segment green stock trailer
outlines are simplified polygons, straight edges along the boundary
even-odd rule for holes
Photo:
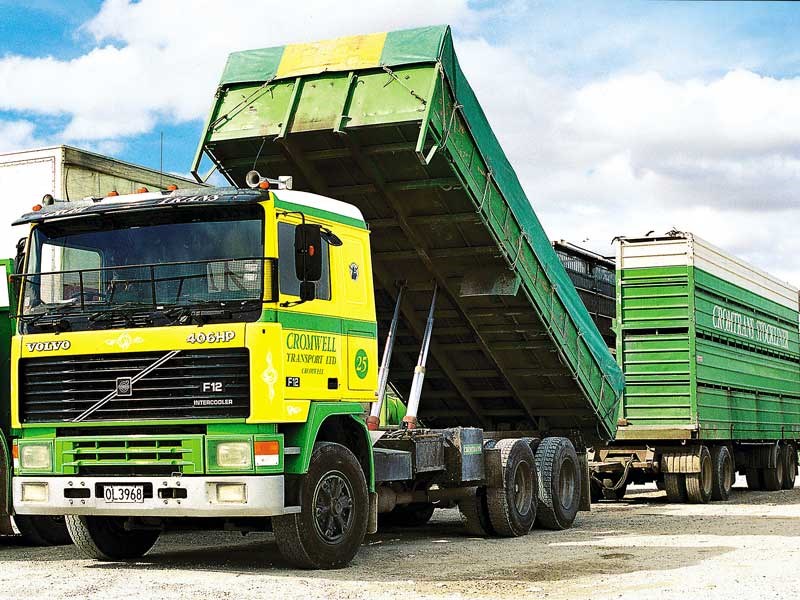
[[[14,296],[9,277],[14,271],[14,259],[0,259],[0,272],[4,275],[5,283],[0,285],[0,542],[20,536],[25,543],[38,546],[57,545],[69,543],[70,539],[66,529],[63,517],[39,516],[12,516],[13,510],[11,500],[12,446],[13,432],[10,427],[10,388],[11,342],[15,323],[10,308],[11,300]]]
[[[745,475],[750,489],[780,490],[793,487],[797,471],[797,441],[800,436],[800,348],[798,342],[798,290],[688,233],[674,231],[664,237],[622,238],[617,253],[617,297],[616,354],[625,375],[625,391],[618,412],[618,432],[612,445],[596,448],[591,461],[593,498],[623,498],[627,484],[656,481],[672,501],[697,503],[727,499],[737,472]]]

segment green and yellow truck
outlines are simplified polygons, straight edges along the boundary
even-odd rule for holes
[[[143,556],[172,521],[246,530],[273,529],[279,549],[291,564],[314,569],[347,565],[381,513],[409,526],[427,521],[436,507],[458,505],[471,534],[520,537],[536,523],[550,529],[565,529],[589,503],[587,448],[613,438],[623,376],[556,256],[456,60],[449,27],[432,27],[231,54],[196,155],[195,173],[206,158],[231,184],[229,188],[165,191],[51,203],[17,221],[31,226],[12,351],[12,426],[20,432],[15,444],[20,461],[13,478],[14,508],[22,515],[65,515],[72,539],[87,555],[105,560]],[[387,423],[384,399],[389,383],[403,400],[400,423]]]
[[[622,238],[618,244],[616,348],[617,359],[625,374],[625,392],[618,411],[618,430],[614,443],[596,449],[592,457],[592,490],[594,498],[622,499],[628,484],[656,481],[671,501],[700,503],[728,498],[736,472],[745,475],[749,489],[779,490],[793,488],[797,472],[797,450],[800,437],[800,354],[797,288],[738,259],[691,233],[675,231],[660,237]]]

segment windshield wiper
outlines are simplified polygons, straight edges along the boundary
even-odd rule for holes
[[[134,318],[136,311],[146,308],[152,308],[152,304],[137,302],[126,302],[112,307],[92,312],[87,319],[91,323],[97,323],[117,318],[122,319],[126,326],[137,326]]]
[[[169,324],[178,324],[182,325],[194,323],[199,325],[203,325],[212,319],[219,319],[230,320],[234,314],[238,314],[247,310],[247,304],[258,300],[198,300],[190,301],[185,305],[175,307],[165,312],[166,316],[172,319]],[[228,306],[229,303],[235,306]]]
[[[70,325],[69,321],[62,317],[61,314],[77,306],[78,297],[67,302],[50,305],[43,304],[45,308],[44,312],[36,315],[21,315],[20,319],[29,326],[35,326],[41,328],[50,328],[57,332],[69,329]]]

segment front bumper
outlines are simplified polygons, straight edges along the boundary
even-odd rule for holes
[[[13,478],[13,504],[16,513],[26,515],[85,515],[163,517],[266,517],[298,512],[300,507],[284,507],[284,477],[280,475],[265,476],[110,477],[51,477],[22,476]],[[144,498],[142,502],[114,503],[106,501],[103,488],[109,485],[144,485]],[[218,497],[220,484],[244,485],[244,496],[241,502],[221,502]],[[41,500],[23,500],[23,486],[39,484],[38,490],[42,490],[41,484],[46,484],[46,492]]]

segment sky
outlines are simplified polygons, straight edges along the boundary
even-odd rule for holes
[[[158,169],[160,134],[164,134],[164,168],[170,172],[187,173],[227,55],[231,51],[441,23],[452,24],[460,62],[549,236],[610,254],[612,237],[678,229],[691,232],[800,287],[800,165],[800,4],[732,2],[457,0],[283,1],[93,0],[0,0],[0,152],[65,142]]]

